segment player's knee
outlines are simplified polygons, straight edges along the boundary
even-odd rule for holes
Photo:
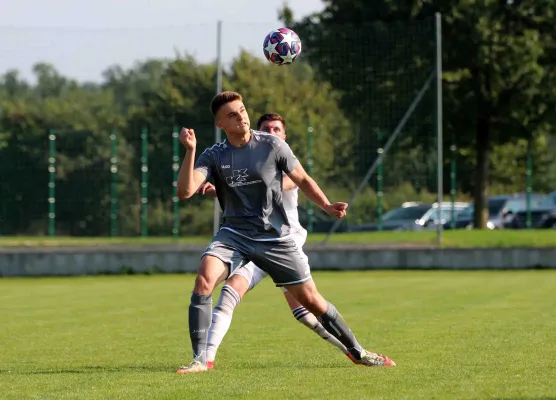
[[[307,299],[304,304],[305,308],[315,315],[321,315],[325,313],[327,308],[326,304],[323,304],[323,302],[318,297],[314,296],[307,298]]]
[[[249,284],[245,278],[243,276],[236,274],[231,277],[226,281],[226,285],[227,285],[234,289],[237,294],[239,295],[240,300],[242,299],[245,294],[249,289]]]
[[[327,303],[317,290],[313,287],[307,287],[297,292],[295,297],[299,303],[312,313],[316,315],[321,315],[325,313],[327,308]]]
[[[216,281],[209,279],[211,278],[205,275],[199,274],[196,278],[195,283],[194,292],[201,295],[208,295],[212,293],[216,284]]]

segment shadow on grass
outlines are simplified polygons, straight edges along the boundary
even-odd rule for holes
[[[133,372],[175,372],[175,369],[168,366],[157,365],[159,366],[113,366],[115,367],[107,366],[85,366],[72,369],[51,369],[31,371],[0,370],[0,374],[27,375],[39,375],[72,374],[83,374],[106,373],[118,373],[122,372],[126,373]]]
[[[19,375],[46,375],[69,374],[84,374],[107,373],[151,372],[170,373],[175,373],[177,366],[157,365],[152,366],[86,366],[74,368],[60,369],[45,369],[33,371],[0,370],[0,375],[4,374]],[[223,372],[227,372],[237,370],[259,370],[292,368],[291,364],[280,365],[264,363],[252,363],[244,365],[230,364],[219,366],[216,369]],[[354,368],[354,366],[349,364],[321,363],[306,363],[295,366],[298,368],[311,369],[337,369]]]

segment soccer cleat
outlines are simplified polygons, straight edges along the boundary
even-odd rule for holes
[[[355,358],[350,354],[352,353],[346,352],[345,354],[353,363],[357,364],[357,362]]]
[[[361,359],[353,361],[358,365],[371,366],[380,366],[387,367],[396,366],[396,363],[388,357],[381,354],[370,352],[363,350],[361,354]]]
[[[207,361],[207,369],[211,370],[214,369],[214,361]]]
[[[178,374],[183,374],[194,373],[203,372],[207,371],[207,366],[200,361],[196,359],[195,359],[187,366],[180,366],[176,372]]]

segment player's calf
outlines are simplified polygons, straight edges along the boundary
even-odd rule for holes
[[[228,266],[218,258],[213,256],[203,256],[196,279],[194,289],[192,293],[189,309],[189,330],[193,353],[194,361],[187,366],[180,367],[177,372],[181,374],[193,372],[201,372],[206,370],[206,362],[208,337],[209,329],[211,325],[212,303],[212,292],[215,286],[227,276]]]
[[[396,364],[388,358],[384,356],[364,350],[362,346],[359,344],[351,330],[343,318],[334,306],[326,301],[318,292],[313,281],[302,283],[302,284],[287,286],[288,291],[306,308],[314,314],[325,329],[340,342],[345,346],[353,361],[357,364],[368,366],[393,366]]]

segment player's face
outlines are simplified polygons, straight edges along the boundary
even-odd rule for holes
[[[286,140],[286,134],[284,126],[282,122],[274,120],[275,121],[264,121],[261,123],[260,130],[272,134],[272,135],[280,137],[282,140]]]
[[[242,101],[238,100],[226,104],[221,107],[216,116],[216,125],[228,134],[244,134],[249,132],[250,128],[250,120],[244,105]]]

